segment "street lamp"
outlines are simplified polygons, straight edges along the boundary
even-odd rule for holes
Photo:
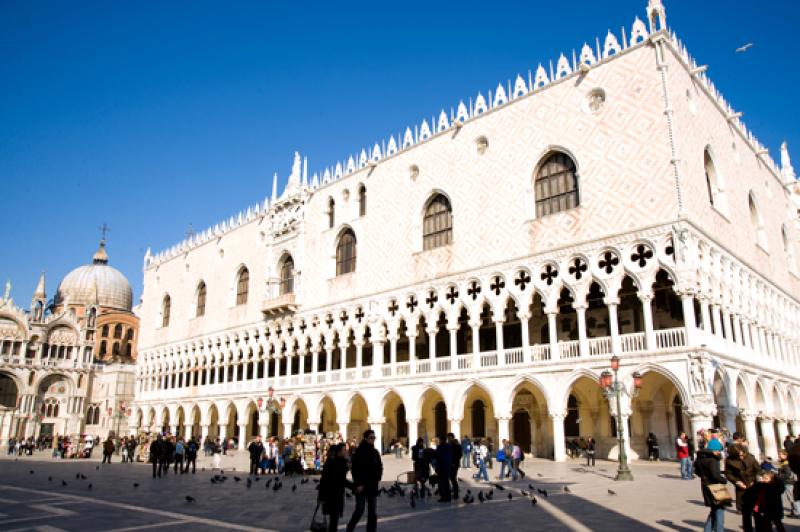
[[[257,400],[257,404],[259,411],[263,411],[265,413],[276,414],[280,414],[281,410],[285,407],[286,401],[285,396],[278,399],[275,398],[275,390],[271,385],[268,389],[268,395],[266,400],[260,396]]]
[[[616,401],[616,424],[619,450],[618,459],[619,463],[617,475],[614,480],[633,480],[632,474],[628,466],[625,450],[625,427],[622,419],[621,404],[621,395],[627,392],[623,383],[618,380],[618,373],[620,365],[620,360],[618,356],[614,355],[611,359],[611,367],[613,374],[607,370],[603,371],[600,377],[599,382],[604,394],[609,401],[614,397]],[[633,380],[633,389],[629,395],[632,398],[636,397],[641,387],[641,376],[637,371],[632,374]]]

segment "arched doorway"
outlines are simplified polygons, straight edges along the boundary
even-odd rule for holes
[[[383,415],[386,421],[383,426],[383,436],[387,441],[396,440],[401,440],[407,449],[415,442],[408,442],[408,425],[406,419],[406,410],[401,398],[396,392],[392,391],[386,395],[384,400]]]
[[[648,456],[647,436],[651,433],[655,436],[659,444],[659,458],[675,458],[675,451],[673,443],[681,432],[687,431],[689,424],[684,411],[684,400],[678,388],[666,374],[651,369],[642,374],[642,386],[637,397],[632,401],[632,412],[628,436],[630,436],[632,448],[643,458]]]
[[[343,436],[349,439],[355,438],[359,440],[362,433],[367,430],[368,426],[367,420],[368,418],[368,406],[364,398],[359,394],[355,394],[350,401],[350,422],[348,423],[347,434]],[[382,442],[376,442],[376,448],[379,448],[378,444]]]
[[[0,373],[0,406],[15,409],[17,406],[18,388],[13,378],[6,374]]]
[[[512,391],[511,400],[513,416],[510,428],[510,439],[515,443],[525,452],[541,457],[552,457],[553,450],[552,431],[552,424],[548,415],[546,399],[542,391],[535,383],[528,380],[522,380]],[[497,441],[496,433],[492,438]]]
[[[444,439],[448,433],[447,412],[446,406],[443,401],[439,401],[434,408],[435,424],[435,435],[437,438]]]
[[[435,388],[428,388],[423,394],[421,400],[420,420],[418,430],[418,436],[423,438],[427,445],[430,443],[431,439],[437,436],[444,436],[448,433],[447,410],[442,394]]]

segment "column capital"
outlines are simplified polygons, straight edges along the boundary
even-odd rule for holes
[[[374,424],[382,424],[386,422],[386,418],[384,417],[381,417],[377,418],[369,418],[367,419],[367,423],[371,425]]]
[[[641,302],[646,303],[647,303],[651,302],[654,297],[654,293],[651,291],[647,292],[638,292],[637,296]]]
[[[608,306],[615,305],[613,306],[619,305],[620,301],[618,297],[604,297],[603,300],[604,304]]]
[[[448,421],[451,422],[456,423],[460,423],[463,421],[463,417],[461,418],[449,418]]]
[[[562,419],[566,417],[566,412],[560,411],[548,411],[548,414],[551,418],[556,419]]]

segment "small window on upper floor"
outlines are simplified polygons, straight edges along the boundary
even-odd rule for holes
[[[336,252],[336,276],[354,272],[356,267],[356,260],[357,256],[356,245],[356,238],[352,229],[346,228],[340,235],[337,243]]]
[[[236,287],[236,305],[246,304],[248,300],[249,286],[249,270],[244,266],[238,273]]]
[[[206,302],[207,288],[205,282],[201,281],[198,286],[197,290],[196,301],[196,312],[195,317],[200,317],[204,316],[206,307]]]
[[[781,229],[784,252],[786,257],[788,270],[792,273],[797,274],[797,264],[794,245],[790,238],[787,226],[784,224]]]
[[[113,337],[116,339],[122,339],[123,329],[121,324],[117,324],[114,329],[114,332]]]
[[[358,190],[359,206],[359,216],[365,216],[366,212],[367,201],[366,188],[364,185],[361,185]]]
[[[423,223],[423,250],[428,250],[451,244],[453,240],[452,232],[453,232],[452,206],[448,198],[442,194],[436,194],[429,200],[424,212]]]
[[[711,155],[709,147],[704,150],[704,172],[709,201],[710,205],[714,207],[723,214],[727,216],[727,204],[725,192],[724,182],[721,175],[717,171],[716,166]]]
[[[104,337],[108,337],[109,333],[109,327],[108,325],[104,325],[102,328],[101,336]]]
[[[571,157],[561,152],[554,152],[546,157],[539,166],[535,179],[535,190],[536,218],[575,208],[579,205],[579,194],[578,177],[575,164]]]
[[[327,216],[328,214],[328,227],[333,228],[335,224],[335,202],[333,198],[329,198]]]
[[[763,219],[760,213],[753,190],[748,194],[748,204],[750,215],[751,223],[755,231],[755,243],[765,251],[767,251],[767,242]]]
[[[168,327],[170,322],[171,303],[171,299],[169,295],[165,295],[162,302],[162,327]]]
[[[294,269],[294,263],[291,256],[287,255],[282,261],[280,267],[280,280],[279,295],[289,294],[293,293]]]

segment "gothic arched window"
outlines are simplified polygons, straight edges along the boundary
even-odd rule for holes
[[[756,238],[756,244],[760,247],[765,250],[767,249],[767,242],[763,219],[759,211],[753,190],[748,194],[748,205],[750,214],[751,222],[755,230]]]
[[[579,205],[579,195],[578,178],[575,164],[571,157],[561,152],[556,152],[547,156],[539,166],[535,179],[535,192],[536,216],[541,217],[574,208]]]
[[[336,274],[340,275],[354,272],[356,267],[356,237],[352,230],[348,228],[342,232],[338,240],[336,251]]]
[[[449,199],[441,194],[436,194],[429,201],[425,209],[423,220],[423,249],[428,250],[447,245],[453,242],[452,231],[453,227],[452,212],[452,208]]]
[[[121,339],[122,337],[122,326],[121,324],[117,324],[114,329],[114,336],[113,334],[114,339]]]
[[[171,299],[169,295],[165,295],[162,304],[162,327],[168,327],[170,321],[171,303]]]
[[[293,293],[294,283],[293,284],[294,276],[294,263],[291,256],[287,255],[282,261],[280,267],[280,279],[279,294],[281,295]]]
[[[329,198],[328,205],[328,212],[327,210],[328,217],[328,224],[329,228],[333,228],[335,224],[335,202],[333,198]]]
[[[359,216],[365,216],[366,212],[366,203],[367,199],[366,192],[366,188],[364,185],[360,185],[358,190],[359,208]]]
[[[201,317],[205,315],[206,300],[207,290],[206,285],[202,280],[199,285],[197,290],[196,307],[196,317]]]
[[[236,294],[236,305],[246,304],[248,299],[249,285],[249,270],[244,266],[240,271],[237,277]]]
[[[102,328],[102,331],[101,336],[104,337],[108,337],[109,333],[109,329],[108,325],[104,325]]]

